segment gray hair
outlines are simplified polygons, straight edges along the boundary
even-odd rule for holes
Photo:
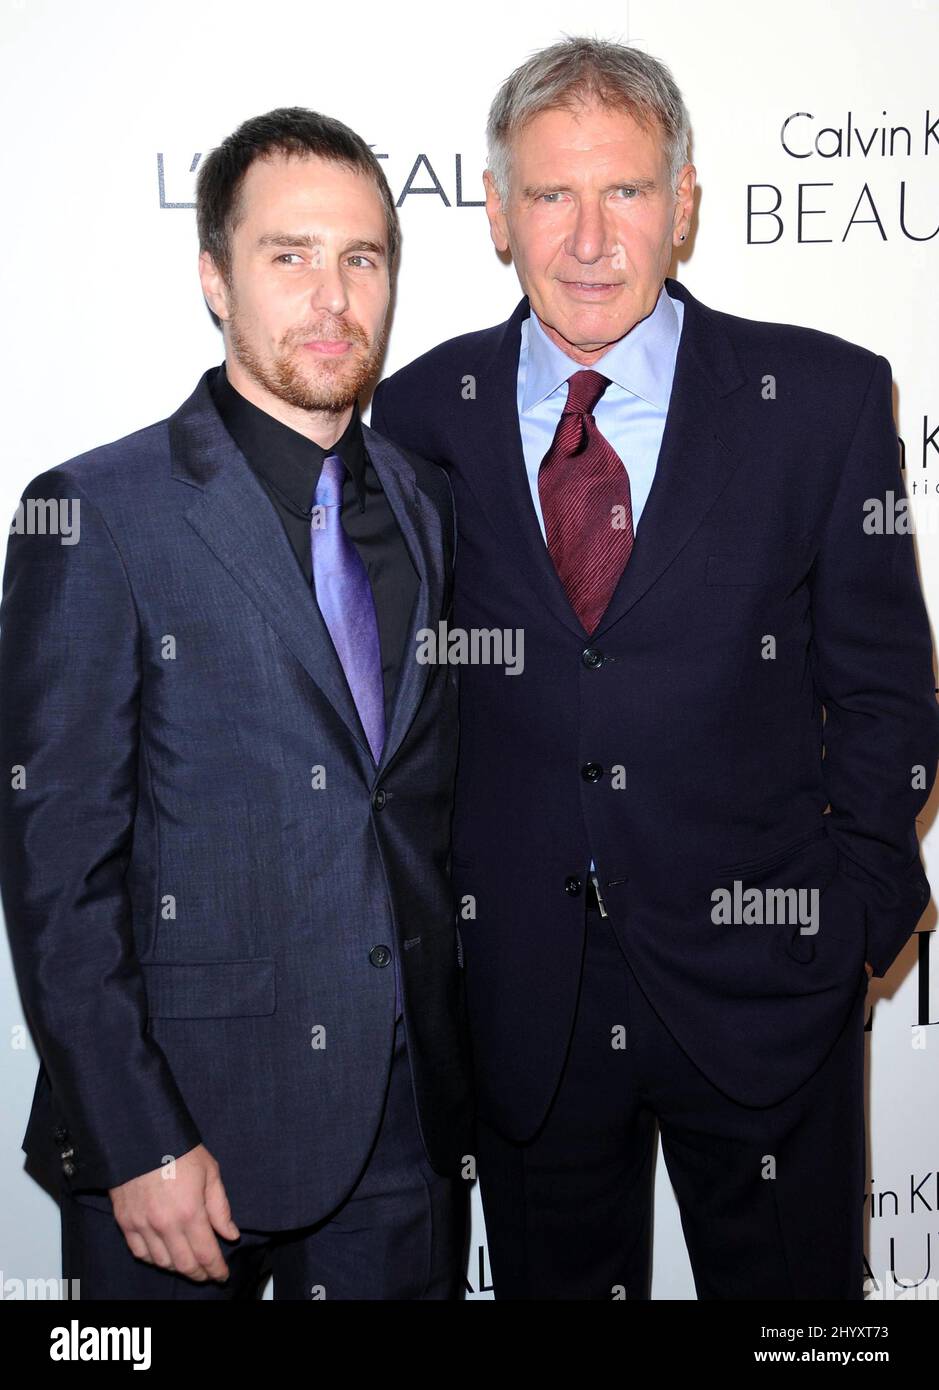
[[[496,94],[490,109],[487,125],[488,166],[503,204],[508,197],[511,138],[530,120],[548,109],[573,109],[587,100],[627,111],[643,128],[655,122],[661,130],[671,186],[674,191],[680,170],[687,161],[690,132],[690,122],[683,98],[668,68],[661,61],[632,47],[585,37],[569,37],[535,53],[509,75]]]

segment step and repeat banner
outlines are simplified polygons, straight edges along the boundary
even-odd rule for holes
[[[939,393],[935,344],[939,234],[939,14],[935,0],[790,0],[783,6],[737,0],[661,0],[495,3],[441,9],[437,4],[259,7],[243,1],[0,0],[3,220],[0,265],[5,331],[0,336],[5,440],[0,471],[0,512],[11,518],[23,485],[43,469],[170,414],[224,351],[199,290],[193,198],[200,159],[246,118],[283,105],[303,105],[337,116],[358,131],[381,159],[400,211],[403,245],[386,374],[443,339],[508,318],[520,295],[514,271],[492,248],[482,202],[486,112],[498,84],[529,53],[571,33],[633,43],[668,63],[690,110],[699,190],[693,232],[671,272],[706,304],[743,316],[813,326],[887,356],[894,373],[896,417],[924,587],[933,622],[939,612]],[[864,1206],[869,1298],[923,1297],[939,1277],[939,958],[932,905],[887,978],[871,983],[867,1034],[869,1157]],[[0,950],[0,1267],[5,1298],[60,1274],[56,1204],[24,1173],[21,1145],[38,1062],[18,996],[4,936]],[[695,1298],[676,1205],[660,1155],[656,1173],[654,1299]],[[467,1276],[468,1298],[492,1297],[478,1190]],[[920,820],[924,859],[934,885],[939,872],[934,798]]]

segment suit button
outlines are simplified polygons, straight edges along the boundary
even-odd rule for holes
[[[389,948],[384,945],[376,945],[371,950],[369,954],[369,959],[371,964],[376,967],[385,967],[392,961],[392,954]]]
[[[62,1143],[68,1141],[69,1137],[69,1132],[64,1126],[58,1126],[53,1132],[53,1138],[56,1143]]]
[[[69,1161],[64,1161],[62,1165],[62,1173],[67,1177],[72,1177],[77,1171],[76,1165]]]
[[[582,880],[576,876],[570,876],[566,878],[564,886],[566,893],[571,896],[578,896],[582,889]]]
[[[603,774],[603,767],[597,763],[589,762],[581,770],[582,777],[585,781],[593,783],[599,781]]]
[[[372,802],[374,809],[379,810],[383,809],[387,801],[387,795],[384,789],[378,788],[373,795]]]
[[[69,1147],[61,1151],[60,1155],[61,1159],[66,1160],[72,1159],[75,1155],[75,1151],[73,1147]]]
[[[600,668],[605,660],[603,653],[595,649],[588,647],[583,650],[582,655],[582,662],[585,667],[592,669]]]

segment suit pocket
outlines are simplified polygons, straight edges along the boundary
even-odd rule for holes
[[[276,1000],[275,983],[275,963],[273,958],[255,958],[239,961],[191,962],[142,962],[150,1017],[171,1018],[206,1018],[263,1016],[273,1014]]]
[[[826,826],[822,825],[808,831],[765,855],[752,859],[724,866],[716,870],[719,877],[732,876],[742,874],[755,877],[777,866],[806,846],[826,838],[828,834]]]
[[[862,903],[846,889],[845,877],[839,872],[840,855],[824,824],[797,837],[764,856],[715,870],[718,886],[729,889],[731,880],[739,884],[740,904],[749,903],[759,919],[777,928],[790,956],[806,964],[814,959],[819,948],[829,960],[829,941],[850,945],[854,951],[862,951],[866,937],[866,914]],[[854,968],[854,954],[846,951],[843,962],[848,969]]]
[[[747,557],[724,555],[709,555],[707,561],[706,582],[710,585],[743,586],[768,586],[777,581],[784,572],[782,559],[767,554]]]

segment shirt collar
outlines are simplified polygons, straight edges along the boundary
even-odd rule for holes
[[[225,427],[250,464],[293,510],[305,515],[310,513],[324,458],[331,453],[339,454],[354,481],[360,509],[364,508],[366,455],[358,402],[354,404],[351,418],[343,434],[331,448],[326,449],[254,404],[232,387],[223,362],[209,382],[209,388]]]
[[[663,410],[668,408],[680,329],[678,313],[663,284],[653,311],[616,342],[591,366],[618,386]],[[581,367],[551,340],[533,311],[522,326],[523,333],[527,333],[527,363],[522,411],[527,412],[550,395]]]

